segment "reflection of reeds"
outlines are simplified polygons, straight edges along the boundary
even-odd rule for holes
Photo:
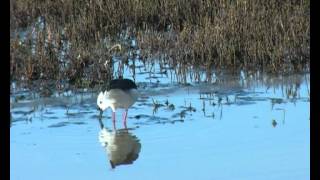
[[[156,100],[155,101],[152,97],[153,107],[153,114],[157,113],[157,112],[159,108],[159,107],[164,106],[164,105],[160,103]]]
[[[307,90],[309,99],[310,101],[310,95],[309,84],[309,80],[307,79],[307,75],[304,75],[307,86]]]

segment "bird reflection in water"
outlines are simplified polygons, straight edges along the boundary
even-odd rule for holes
[[[133,164],[134,161],[138,159],[141,148],[141,144],[139,139],[136,136],[129,132],[128,128],[122,129],[114,129],[112,130],[105,127],[101,119],[99,117],[99,121],[101,129],[99,133],[99,141],[104,148],[109,159],[112,168],[113,170],[116,166],[123,165]]]

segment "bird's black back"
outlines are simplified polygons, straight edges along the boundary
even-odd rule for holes
[[[107,87],[107,91],[109,91],[111,89],[119,89],[124,90],[137,89],[137,86],[136,85],[132,80],[128,79],[113,79],[115,80],[111,80]]]

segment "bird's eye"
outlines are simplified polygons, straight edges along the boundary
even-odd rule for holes
[[[102,104],[102,101],[100,101],[100,104]]]

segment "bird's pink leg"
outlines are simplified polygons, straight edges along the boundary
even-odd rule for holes
[[[116,129],[115,120],[115,112],[113,110],[112,115],[112,121],[114,129],[115,130]]]
[[[126,109],[124,113],[123,120],[124,125],[125,129],[127,129],[127,125],[126,122],[127,124],[126,118],[127,120],[127,116],[128,110]]]

